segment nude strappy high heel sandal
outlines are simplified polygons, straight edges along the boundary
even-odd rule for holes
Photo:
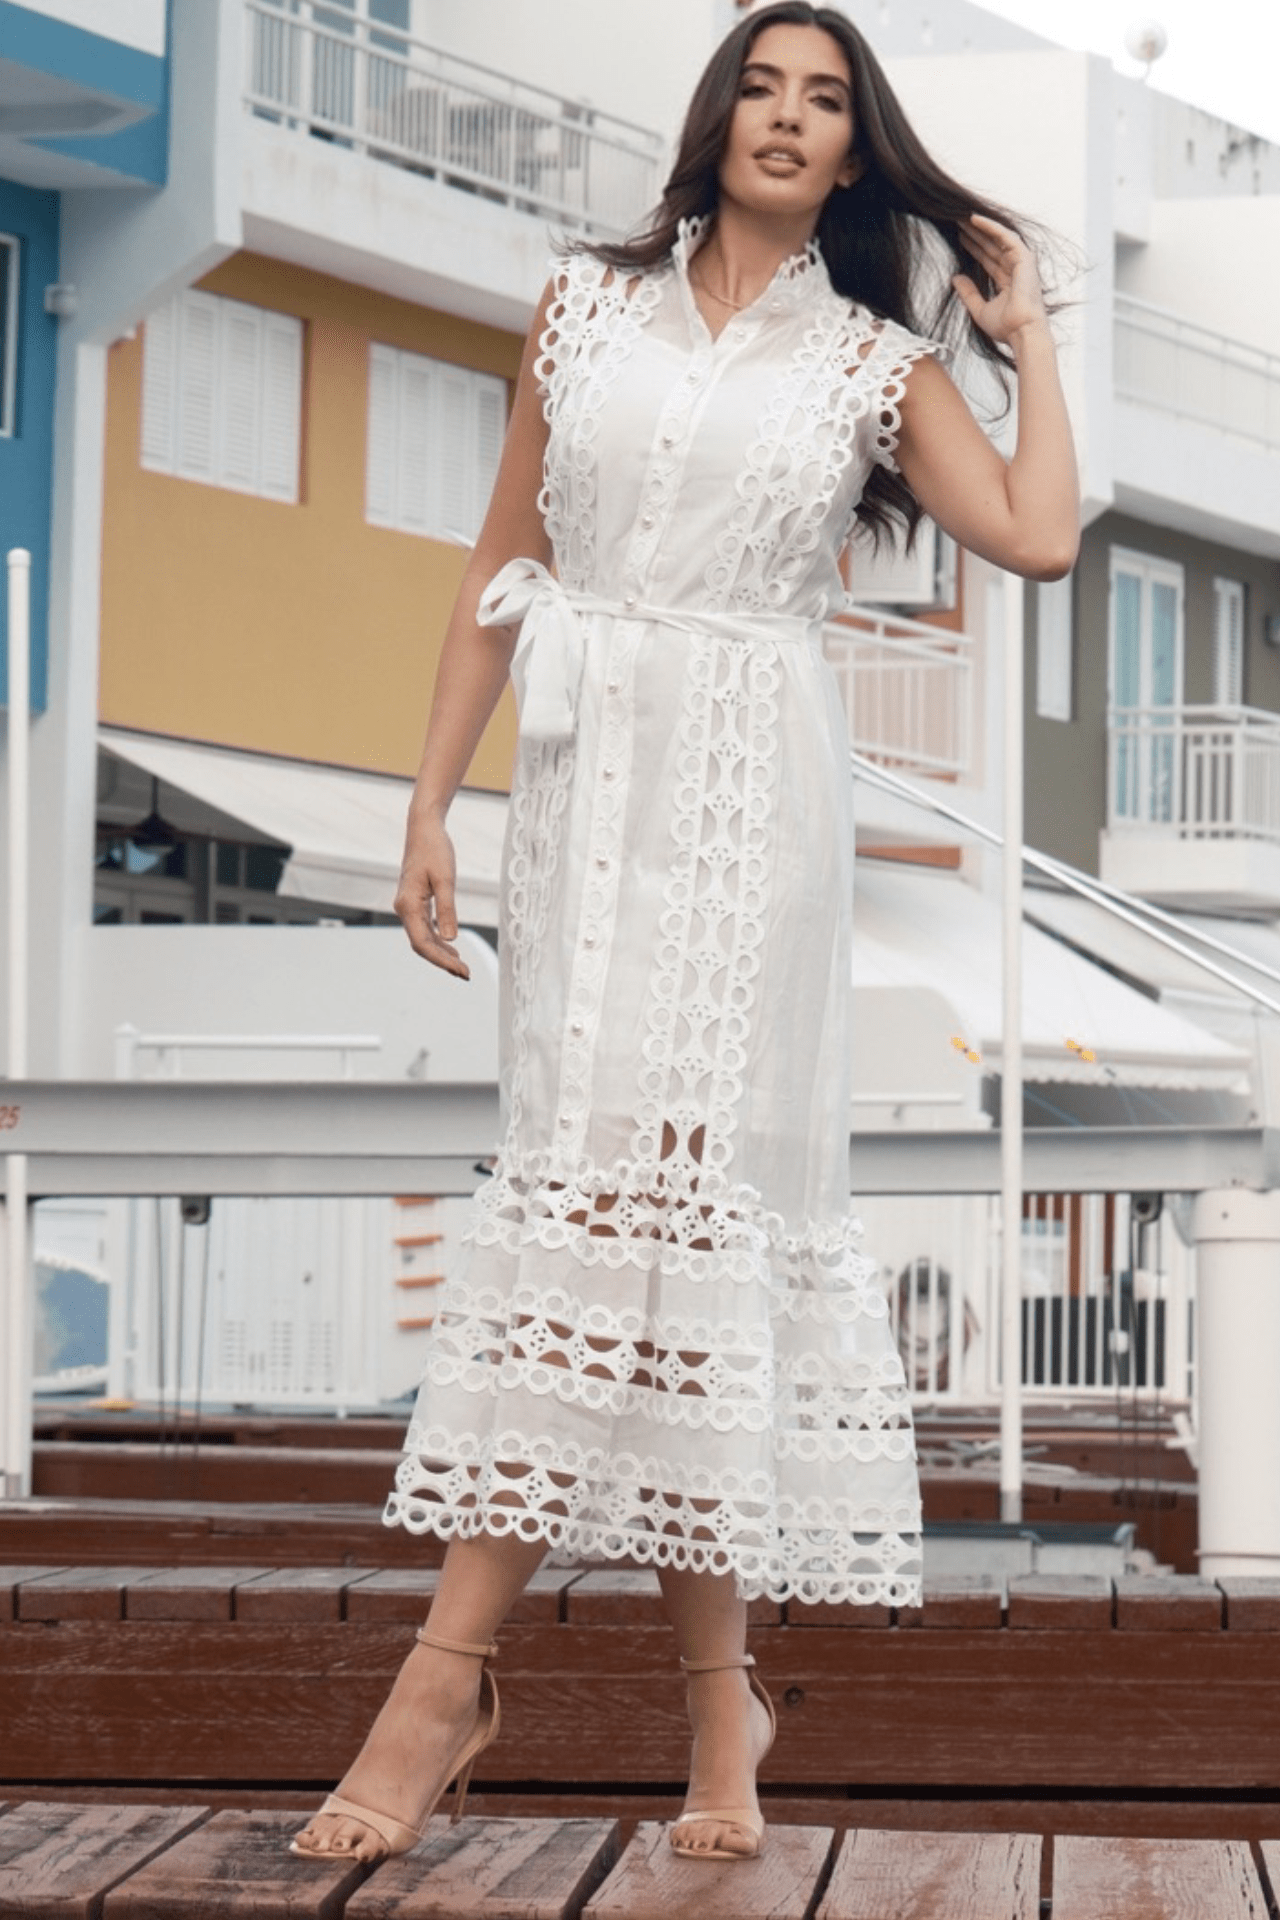
[[[671,1830],[670,1840],[673,1851],[682,1857],[710,1861],[741,1861],[757,1857],[763,1844],[765,1823],[762,1815],[750,1808],[701,1808],[683,1813]],[[738,1826],[755,1837],[755,1847],[749,1851],[733,1851],[723,1848],[697,1849],[681,1844],[678,1838],[680,1831],[695,1822],[710,1822]],[[745,1654],[740,1657],[697,1662],[681,1659],[681,1666],[688,1674],[737,1668],[755,1669],[754,1656]],[[752,1694],[765,1706],[769,1717],[770,1733],[766,1755],[776,1736],[776,1714],[770,1697],[754,1671],[749,1671],[749,1683]]]
[[[475,1760],[496,1739],[500,1725],[499,1692],[489,1664],[498,1654],[497,1643],[475,1644],[448,1640],[422,1629],[415,1636],[421,1644],[482,1659],[480,1703],[476,1723],[452,1767],[416,1827],[332,1793],[313,1818],[333,1813],[360,1821],[384,1842],[384,1850],[371,1857],[369,1864],[409,1851],[423,1837],[427,1824],[452,1780],[457,1780],[450,1821],[456,1822],[461,1818]],[[290,1844],[291,1853],[319,1859],[360,1859],[354,1848],[324,1848],[300,1845],[296,1837]]]

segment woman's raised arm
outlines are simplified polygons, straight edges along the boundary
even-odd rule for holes
[[[507,680],[515,639],[512,630],[477,625],[478,600],[489,580],[511,559],[524,556],[547,562],[549,547],[539,506],[547,431],[535,368],[553,294],[550,284],[540,300],[526,343],[498,473],[486,517],[465,572],[444,637],[424,749],[409,808],[404,855],[394,908],[417,954],[464,979],[469,972],[456,948],[455,855],[445,824],[446,811],[460,785]]]
[[[1057,369],[1057,360],[1034,259],[1020,238],[994,221],[977,215],[969,226],[969,244],[990,275],[996,291],[987,299],[966,275],[952,283],[976,325],[1012,351],[1018,380],[1018,425],[1015,452],[1007,462],[982,431],[952,380],[934,360],[921,360],[913,369],[901,407],[902,424],[897,459],[903,476],[922,508],[962,546],[1014,573],[1044,581],[1063,577],[1074,564],[1079,544],[1079,492],[1076,453]]]

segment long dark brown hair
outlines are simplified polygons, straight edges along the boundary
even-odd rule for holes
[[[822,209],[815,233],[834,289],[880,316],[951,346],[978,354],[1006,384],[1013,357],[973,323],[950,283],[952,273],[966,272],[985,294],[993,291],[989,278],[966,244],[964,222],[976,212],[997,220],[1017,233],[1042,261],[1050,251],[1044,231],[955,181],[931,157],[913,130],[867,40],[841,11],[802,0],[778,0],[747,17],[725,37],[703,72],[688,108],[674,165],[659,204],[639,233],[624,242],[579,243],[579,249],[618,269],[649,270],[669,257],[681,220],[716,213],[719,168],[751,49],[764,29],[781,24],[817,27],[829,34],[844,52],[851,78],[855,154],[861,162],[861,174],[851,187],[834,189]],[[900,526],[912,542],[922,511],[902,478],[877,464],[867,482],[857,517],[877,542]]]

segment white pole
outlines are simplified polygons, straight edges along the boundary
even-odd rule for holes
[[[7,696],[8,796],[8,966],[7,1075],[14,1082],[27,1077],[29,909],[30,552],[19,547],[8,551]],[[3,1459],[4,1486],[7,1497],[26,1497],[31,1489],[33,1326],[29,1260],[27,1156],[12,1153],[6,1157],[5,1209],[4,1324],[5,1333]]]
[[[1003,751],[1001,1157],[1001,1362],[1000,1489],[1002,1521],[1015,1522],[1022,1519],[1021,1264],[1023,1188],[1022,1137],[1023,1115],[1022,980],[1024,693],[1023,582],[1015,576],[1004,576],[1003,671],[1004,702]]]
[[[1277,1390],[1277,1364],[1280,1357],[1280,1193],[1227,1188],[1197,1195],[1191,1219],[1197,1248],[1196,1301],[1200,1573],[1207,1580],[1234,1575],[1280,1576],[1280,1394]]]

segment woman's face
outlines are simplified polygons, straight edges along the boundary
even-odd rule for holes
[[[751,212],[810,217],[814,223],[833,188],[853,183],[862,168],[852,152],[854,135],[850,70],[841,47],[827,31],[810,25],[778,24],[761,31],[747,55],[719,171],[720,195]]]

